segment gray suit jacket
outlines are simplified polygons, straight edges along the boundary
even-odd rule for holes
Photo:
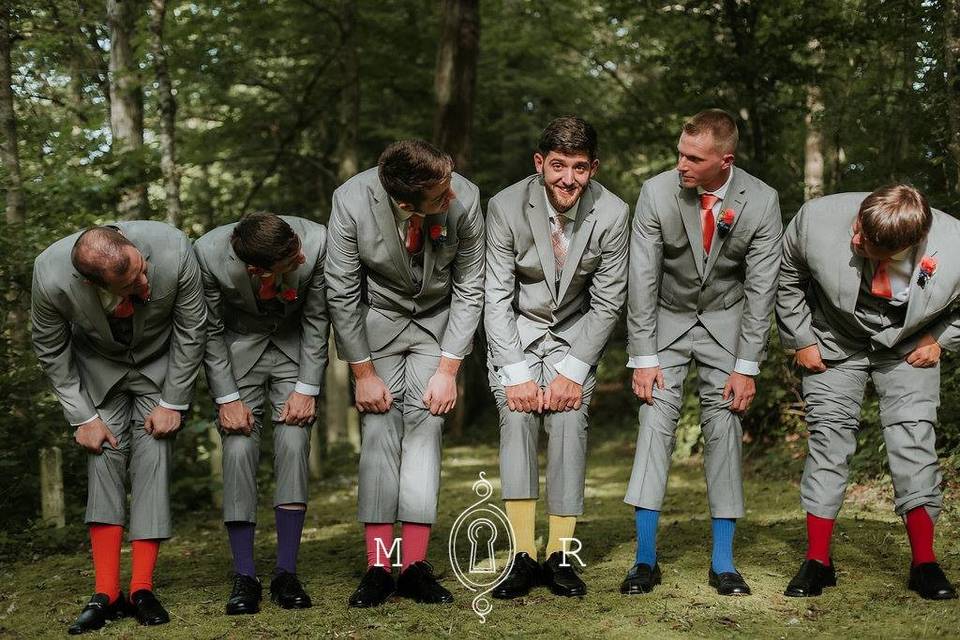
[[[841,360],[867,349],[892,348],[902,354],[912,351],[918,338],[928,332],[947,350],[960,349],[960,313],[955,307],[960,295],[960,261],[955,250],[960,246],[960,221],[940,211],[934,210],[932,227],[925,241],[918,247],[916,271],[913,275],[904,323],[867,336],[855,315],[865,260],[854,253],[851,246],[852,228],[861,203],[868,193],[844,193],[807,201],[787,227],[783,243],[783,259],[777,301],[777,317],[781,340],[785,348],[794,350],[817,343],[825,360]],[[917,284],[920,258],[932,255],[937,261],[937,269],[923,288]]]
[[[374,167],[351,178],[334,192],[325,271],[328,284],[328,306],[335,329],[338,355],[342,360],[356,363],[389,344],[410,322],[414,322],[436,338],[442,351],[458,356],[469,353],[482,310],[484,267],[484,223],[480,210],[478,188],[460,175],[453,173],[452,187],[456,195],[445,214],[426,217],[426,231],[437,224],[446,227],[446,239],[436,243],[425,233],[422,282],[415,281],[406,252],[400,241],[389,198]]]
[[[326,230],[322,225],[302,218],[281,216],[300,237],[305,261],[288,278],[296,287],[298,293],[296,301],[283,303],[282,314],[273,306],[262,311],[258,306],[254,285],[244,263],[234,253],[230,240],[236,222],[213,229],[195,242],[194,247],[201,269],[208,308],[207,333],[208,337],[204,363],[209,386],[214,399],[238,392],[237,381],[255,365],[269,344],[273,343],[288,357],[299,365],[298,381],[308,385],[321,387],[327,360],[329,326],[326,307],[326,287],[323,270],[326,251]]]
[[[625,300],[629,209],[626,203],[592,179],[582,195],[567,256],[558,284],[546,199],[540,177],[535,174],[503,190],[489,201],[487,220],[487,261],[485,326],[492,365],[499,367],[525,361],[524,350],[537,339],[549,332],[570,346],[569,355],[593,366],[598,362]]]
[[[147,263],[151,299],[146,304],[135,307],[131,345],[115,342],[95,285],[87,283],[71,264],[70,253],[80,233],[75,233],[52,244],[37,257],[34,264],[31,317],[33,346],[42,366],[52,383],[68,421],[75,424],[91,418],[112,387],[130,371],[140,371],[161,388],[161,400],[173,405],[188,405],[204,351],[206,312],[199,269],[188,238],[180,231],[164,223],[151,221],[127,221],[113,223],[140,251]]]
[[[740,359],[757,362],[763,359],[774,303],[779,266],[782,226],[777,191],[741,169],[735,167],[721,210],[731,208],[736,212],[732,226],[725,238],[715,233],[711,251],[706,262],[702,258],[702,233],[697,190],[680,188],[676,170],[666,171],[644,182],[638,202],[632,228],[627,326],[628,330],[628,352],[630,356],[650,356],[667,347],[700,321],[723,348]]]

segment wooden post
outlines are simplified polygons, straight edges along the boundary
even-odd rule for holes
[[[61,528],[65,526],[64,492],[63,487],[61,450],[58,446],[40,449],[40,475],[42,503],[42,519],[47,525]]]

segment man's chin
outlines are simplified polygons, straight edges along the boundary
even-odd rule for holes
[[[582,192],[578,190],[571,195],[565,192],[561,192],[553,191],[550,193],[551,197],[551,205],[560,212],[564,212],[570,209],[575,204],[581,193]]]

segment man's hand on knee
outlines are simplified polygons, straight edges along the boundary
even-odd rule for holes
[[[506,397],[508,406],[511,411],[530,413],[533,412],[541,412],[543,408],[543,393],[540,387],[533,381],[531,380],[526,382],[514,385],[504,387]]]
[[[312,422],[315,416],[316,398],[313,396],[302,394],[294,391],[290,395],[282,407],[279,418],[281,422],[290,425],[296,425],[303,426]]]
[[[372,362],[368,361],[350,365],[354,374],[355,382],[355,397],[357,410],[363,413],[385,413],[391,408],[393,400],[391,393],[383,381],[377,374]]]
[[[254,425],[254,418],[251,410],[240,400],[233,400],[235,401],[220,404],[218,408],[218,421],[222,430],[227,433],[237,434],[237,433],[249,436]]]
[[[662,390],[664,389],[664,381],[662,371],[658,365],[657,367],[639,368],[634,369],[632,377],[632,388],[635,395],[642,401],[649,405],[653,405],[653,392],[654,386]]]
[[[745,413],[749,407],[756,394],[756,386],[753,377],[735,372],[733,372],[728,379],[723,391],[723,399],[728,400],[732,396],[732,401],[729,408],[732,412],[740,414]]]
[[[542,404],[544,410],[557,411],[561,411],[578,410],[582,404],[582,385],[576,383],[559,373],[544,390]]]
[[[182,421],[182,417],[179,411],[170,409],[157,405],[146,417],[144,421],[144,430],[156,439],[164,438],[174,434],[180,428]]]
[[[916,368],[929,368],[937,365],[941,355],[942,349],[938,342],[930,334],[925,334],[919,338],[913,351],[910,352],[905,359],[907,363]]]
[[[822,359],[818,345],[814,344],[797,349],[794,355],[794,364],[798,367],[813,373],[820,373],[826,371],[827,368]]]
[[[75,441],[81,446],[90,452],[98,454],[102,452],[102,447],[104,442],[108,442],[112,447],[116,448],[118,444],[117,439],[100,417],[77,427],[74,436]]]

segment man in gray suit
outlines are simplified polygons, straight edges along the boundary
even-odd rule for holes
[[[322,225],[300,218],[255,212],[234,223],[211,230],[195,243],[208,306],[208,336],[205,359],[207,383],[218,407],[218,422],[223,442],[224,517],[234,561],[235,581],[225,609],[228,615],[258,612],[262,586],[256,576],[253,548],[257,506],[257,474],[263,418],[268,401],[267,384],[273,425],[275,482],[274,503],[277,538],[277,560],[270,586],[271,598],[283,608],[308,608],[312,602],[296,576],[296,563],[306,510],[310,433],[327,358],[328,324],[323,270],[326,246],[326,230]]]
[[[361,414],[362,429],[358,497],[358,519],[365,524],[368,570],[349,602],[352,607],[379,606],[395,588],[391,572],[383,565],[394,548],[393,525],[401,521],[402,569],[395,587],[399,595],[428,603],[451,603],[452,595],[438,583],[425,559],[431,526],[435,522],[441,463],[441,434],[444,418],[456,402],[456,377],[462,358],[469,352],[482,309],[484,265],[483,223],[477,187],[454,172],[451,156],[420,140],[408,140],[391,144],[380,157],[378,165],[351,178],[334,193],[326,265],[328,301],[339,357],[349,362],[354,377],[356,405]]]
[[[181,424],[181,412],[187,410],[204,351],[206,310],[198,266],[188,239],[181,231],[160,222],[134,221],[88,229],[55,242],[37,257],[34,266],[31,316],[34,348],[81,446],[88,450],[88,493],[85,520],[89,526],[97,591],[68,632],[75,634],[101,628],[108,619],[121,617],[131,606],[141,624],[168,623],[169,616],[152,592],[152,577],[160,541],[170,537],[169,480],[173,436]],[[129,537],[132,541],[132,572],[129,603],[124,602],[118,579],[126,496],[124,477],[129,463],[131,482]]]
[[[500,465],[503,499],[518,542],[510,576],[491,593],[495,598],[517,598],[542,582],[559,596],[583,596],[587,588],[566,559],[573,537],[577,516],[583,513],[588,408],[595,385],[595,369],[625,300],[629,207],[592,178],[599,167],[596,130],[578,117],[560,117],[543,130],[533,161],[537,172],[493,196],[488,207],[486,301],[484,324],[488,340],[489,381],[498,405],[501,426]],[[549,530],[545,564],[538,566],[534,522],[539,486],[537,443],[541,425],[549,436],[547,470]]]
[[[750,589],[733,564],[733,541],[736,519],[744,515],[741,469],[741,418],[755,395],[754,377],[764,356],[779,269],[782,228],[777,192],[734,164],[738,133],[732,116],[714,108],[698,114],[685,123],[678,145],[678,165],[645,182],[636,207],[631,242],[628,317],[628,366],[634,369],[632,383],[635,394],[643,401],[634,465],[624,501],[636,508],[637,556],[620,589],[624,594],[648,593],[662,578],[656,559],[656,535],[682,403],[683,385],[690,363],[697,363],[705,471],[713,537],[709,582],[721,595],[749,595]]]
[[[777,299],[777,317],[783,346],[795,352],[795,362],[803,371],[802,388],[809,431],[809,450],[801,483],[801,502],[807,513],[808,549],[804,563],[785,591],[785,596],[813,596],[837,582],[830,551],[831,532],[842,504],[848,476],[848,463],[854,452],[866,381],[872,379],[879,397],[880,417],[895,494],[894,510],[904,520],[913,553],[908,587],[928,599],[950,599],[958,596],[938,564],[933,550],[934,524],[942,505],[934,428],[939,404],[941,351],[960,349],[960,314],[955,306],[960,296],[960,262],[953,258],[960,243],[960,222],[942,212],[931,210],[922,192],[905,185],[895,185],[872,192],[838,194],[807,202],[789,225],[783,241],[783,262]]]

